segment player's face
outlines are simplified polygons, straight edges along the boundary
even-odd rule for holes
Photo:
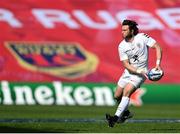
[[[127,25],[123,25],[122,28],[122,34],[123,38],[126,38],[130,33],[129,26]]]
[[[129,31],[129,26],[127,25],[123,25],[122,28],[122,34],[123,38],[126,38],[130,36],[131,34],[130,29]]]

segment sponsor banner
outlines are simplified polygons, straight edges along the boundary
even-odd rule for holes
[[[40,42],[38,46],[35,42],[8,42],[6,45],[9,50],[14,56],[17,61],[19,61],[20,66],[27,69],[31,71],[36,71],[55,76],[59,76],[64,78],[71,79],[77,78],[91,73],[94,72],[98,63],[98,60],[96,56],[84,50],[83,49],[79,44],[75,43],[61,42],[56,42],[58,43],[52,42],[41,43]]]
[[[147,89],[146,94],[143,96],[142,97],[143,102],[148,103],[175,103],[179,104],[180,102],[180,84],[147,84],[142,87],[145,87]]]
[[[0,0],[0,27],[1,31],[0,42],[0,80],[30,82],[49,82],[53,81],[74,82],[110,82],[114,83],[118,80],[124,69],[119,59],[118,52],[118,43],[122,40],[121,33],[121,23],[125,18],[137,20],[140,32],[145,32],[157,40],[161,44],[163,51],[162,67],[164,70],[165,74],[160,83],[180,83],[180,73],[176,73],[180,66],[178,58],[180,55],[180,5],[179,1],[173,1],[169,2],[162,0],[126,0],[122,1],[118,0],[99,0],[72,0],[40,0],[36,1],[24,0],[20,0],[12,2],[11,0]],[[155,52],[150,50],[149,65],[152,69],[156,63]]]
[[[0,86],[0,103],[3,105],[75,105],[88,106],[92,105],[103,106],[112,106],[116,105],[116,103],[113,96],[114,96],[115,84],[110,83],[104,84],[106,83],[63,83],[59,81],[55,81],[51,83],[17,83],[5,81],[1,81]],[[141,88],[137,89],[135,93],[133,93],[130,99],[130,104],[136,106],[140,106],[146,103],[180,103],[179,97],[180,97],[179,91],[180,85],[145,85]]]

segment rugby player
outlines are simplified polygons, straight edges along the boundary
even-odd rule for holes
[[[111,114],[106,114],[106,119],[108,123],[109,127],[113,127],[116,123],[121,123],[125,121],[127,119],[133,117],[132,113],[128,110],[128,106],[130,101],[130,96],[143,84],[146,79],[146,74],[148,70],[148,48],[152,48],[156,50],[156,61],[155,68],[158,70],[162,70],[160,66],[162,57],[162,50],[159,44],[153,38],[148,35],[144,33],[139,33],[138,25],[135,21],[131,20],[124,20],[122,23],[122,35],[123,39],[120,43],[118,47],[118,50],[120,58],[125,69],[117,84],[117,88],[114,95],[115,99],[120,102],[119,103],[117,109],[114,116],[109,115]]]

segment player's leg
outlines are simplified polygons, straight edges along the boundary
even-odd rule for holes
[[[116,90],[114,94],[114,98],[117,100],[118,104],[119,104],[122,98],[123,92],[124,87],[125,87],[128,82],[127,80],[128,76],[127,78],[127,73],[124,72],[122,76],[120,78],[117,84]]]
[[[125,121],[128,118],[124,118],[125,116],[124,117],[125,112],[128,108],[129,103],[131,94],[135,92],[136,89],[140,87],[140,85],[144,82],[146,78],[144,77],[142,77],[137,75],[127,74],[125,72],[118,82],[118,84],[120,87],[124,87],[123,92],[123,96],[121,100],[120,104],[119,104],[115,114],[115,116],[106,115],[106,118],[110,127],[113,127],[116,122],[120,119]],[[129,113],[128,111],[127,113]]]
[[[130,83],[128,83],[124,88],[123,92],[123,96],[119,105],[118,106],[118,107],[114,116],[112,116],[108,114],[106,114],[106,118],[108,122],[109,127],[113,127],[116,122],[118,122],[119,118],[120,120],[121,118],[122,117],[124,112],[128,107],[130,99],[129,96],[130,98],[130,93],[134,93],[132,92],[136,90],[135,89],[134,85],[133,85]]]
[[[117,119],[122,117],[125,110],[126,111],[127,110],[129,105],[130,99],[131,94],[136,90],[136,88],[132,83],[128,83],[125,87],[123,92],[123,96],[121,101],[120,104],[119,104],[115,114],[115,118]]]
[[[116,91],[114,96],[116,97],[114,98],[118,98],[119,101],[118,106],[121,101],[123,94],[125,86],[129,83],[130,80],[131,82],[131,75],[130,77],[129,73],[124,72],[122,76],[120,78],[118,82],[117,90]],[[123,120],[122,120],[118,123],[122,122],[121,123],[125,121],[126,119],[131,118],[132,118],[133,114],[128,110],[128,106],[124,111],[123,116],[122,114],[123,118]],[[133,82],[132,84],[134,84]]]
[[[118,116],[118,120],[117,123],[122,123],[126,121],[124,120],[126,120],[133,117],[133,115],[128,109],[129,104],[130,100],[130,96],[135,92],[136,88],[132,83],[128,83],[124,89],[123,94],[122,100],[120,104],[119,104],[115,114],[115,116]],[[117,117],[116,118],[117,120]]]
[[[128,83],[124,80],[125,76],[124,78],[125,73],[123,73],[123,74],[120,78],[118,82],[116,90],[114,94],[114,98],[116,99],[118,106],[122,98],[123,92],[123,90],[124,86]],[[111,114],[106,114],[106,119],[108,123],[109,127],[113,127],[115,123],[114,120],[114,116],[109,115]]]
[[[122,100],[123,92],[124,88],[128,83],[130,76],[129,78],[129,73],[125,72],[124,72],[122,76],[120,78],[118,82],[116,90],[114,96],[117,101],[118,101],[118,106],[119,104]],[[111,114],[106,114],[106,119],[110,127],[113,127],[115,123],[114,118],[114,116],[109,115]],[[128,109],[126,108],[124,113],[126,117],[125,119],[127,119],[129,117],[130,113]]]
[[[122,88],[122,87],[118,85],[115,92],[114,97],[116,99],[118,106],[121,101],[123,93],[123,89],[125,88]],[[124,119],[132,118],[133,114],[127,109],[129,108],[125,109],[124,114],[123,112],[124,121],[126,120]]]
[[[117,102],[117,104],[119,104],[122,98],[123,92],[123,88],[118,85],[117,86],[116,90],[114,94],[114,98]]]
[[[127,100],[127,102],[130,100],[130,96],[136,91],[136,89],[140,87],[143,82],[144,82],[146,78],[144,77],[143,77],[136,75],[130,75],[129,83],[126,85],[123,91],[123,96],[122,101],[123,100],[123,98],[126,98],[126,101],[124,101],[125,104]],[[115,115],[116,115],[120,118],[118,119],[119,123],[125,122],[123,121],[127,120],[125,119],[132,118],[133,114],[128,111],[129,110],[124,110],[123,107],[123,102],[122,102],[122,106],[121,107],[120,103],[118,107]],[[127,107],[124,109],[128,109],[128,104]]]

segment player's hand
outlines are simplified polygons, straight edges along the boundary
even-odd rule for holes
[[[145,69],[138,69],[136,70],[137,74],[144,76],[144,77],[148,78],[147,74],[147,70]]]
[[[161,65],[156,65],[155,69],[158,70],[162,70],[160,66]]]

